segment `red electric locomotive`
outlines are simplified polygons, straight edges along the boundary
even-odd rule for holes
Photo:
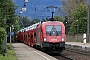
[[[66,38],[65,31],[65,27],[63,23],[62,22],[54,21],[48,21],[46,22],[38,23],[28,27],[22,30],[24,30],[23,34],[24,34],[23,36],[21,33],[21,36],[19,31],[17,35],[18,39],[18,41],[22,36],[22,39],[25,39],[23,40],[19,40],[21,41],[22,41],[27,44],[31,46],[35,47],[47,52],[52,53],[58,53],[63,51],[64,48],[65,50],[65,42]]]
[[[66,38],[65,31],[65,27],[63,23],[62,22],[54,21],[46,21],[48,22],[44,22],[38,25],[36,29],[36,46],[40,47],[42,49],[47,52],[54,52],[52,53],[56,52],[54,53],[60,52],[64,51],[62,50],[65,49],[65,42]]]

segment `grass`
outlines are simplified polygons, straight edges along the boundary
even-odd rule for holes
[[[0,60],[18,60],[14,51],[14,49],[10,49],[10,44],[7,44],[7,52],[6,52],[4,57],[1,53],[0,56]]]

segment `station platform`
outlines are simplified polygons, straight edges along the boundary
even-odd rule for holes
[[[66,47],[69,47],[79,49],[90,51],[90,43],[86,43],[76,42],[66,42]]]
[[[48,54],[42,52],[29,46],[22,43],[12,43],[12,47],[13,47],[17,57],[18,57],[18,60],[57,60],[57,59],[53,57],[48,55]]]

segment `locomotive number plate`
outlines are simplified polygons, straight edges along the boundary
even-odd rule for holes
[[[57,39],[51,39],[51,41],[57,41]]]

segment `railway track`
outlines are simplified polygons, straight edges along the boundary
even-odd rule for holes
[[[76,60],[72,58],[64,55],[62,54],[58,55],[60,56],[53,56],[59,60]]]
[[[65,50],[72,52],[77,53],[88,56],[90,56],[90,51],[82,50],[78,49],[74,49],[66,48]]]
[[[47,54],[54,57],[59,60],[76,60],[72,58],[67,56],[68,55],[63,54],[51,53],[49,54]]]
[[[57,54],[51,54],[51,56],[55,57],[55,58],[57,58],[58,60],[89,60],[90,59],[90,51],[80,50],[80,49],[65,49],[60,55],[57,55]],[[50,54],[49,55],[50,55]]]
[[[70,50],[65,50],[61,53],[64,55],[65,55],[73,60],[90,60],[90,55],[87,55],[90,53],[87,54],[86,52],[86,55],[84,51],[84,53],[79,51],[78,52],[73,50],[74,51]],[[68,60],[70,60],[69,58]]]

